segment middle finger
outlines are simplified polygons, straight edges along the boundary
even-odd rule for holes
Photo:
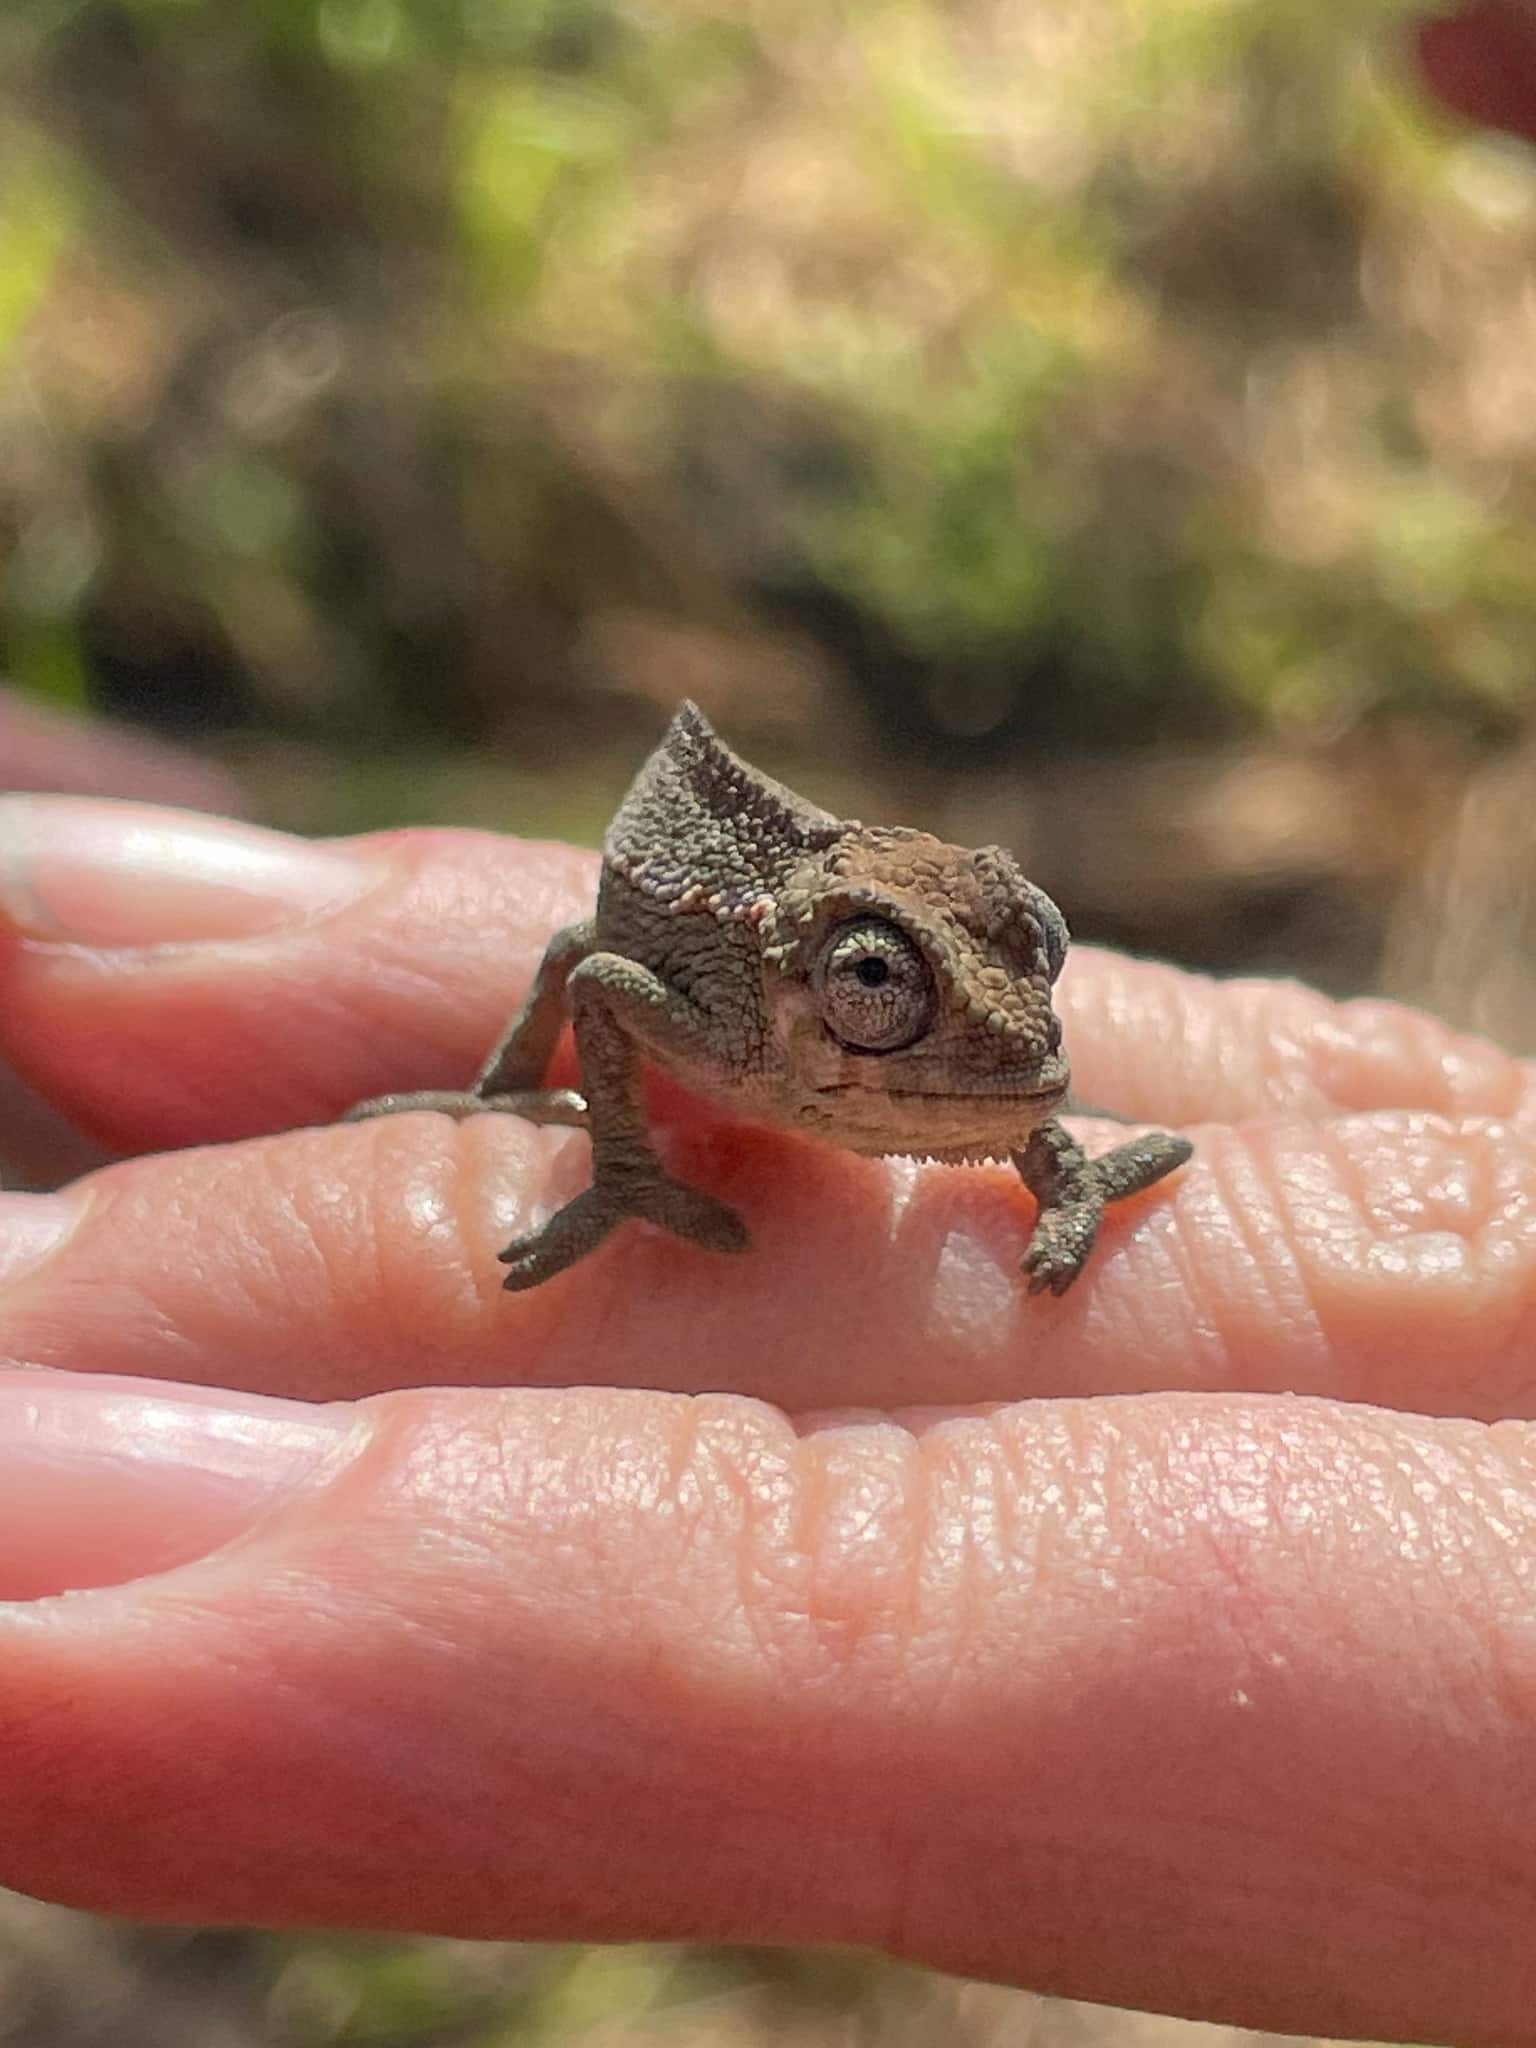
[[[574,1270],[521,1297],[502,1293],[496,1251],[587,1184],[586,1140],[491,1114],[461,1124],[419,1114],[127,1161],[81,1183],[65,1198],[74,1230],[43,1262],[0,1287],[0,1354],[26,1364],[182,1379],[322,1400],[429,1383],[604,1384],[749,1393],[794,1408],[903,1405],[1175,1389],[1294,1390],[1443,1414],[1530,1416],[1536,1312],[1536,1138],[1501,1123],[1398,1114],[1202,1130],[1192,1164],[1136,1201],[1114,1205],[1084,1276],[1061,1301],[1028,1296],[1017,1268],[1034,1212],[1011,1170],[869,1160],[744,1126],[684,1127],[663,1138],[672,1170],[742,1210],[753,1248],[730,1259],[630,1223]]]

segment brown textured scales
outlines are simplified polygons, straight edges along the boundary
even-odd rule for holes
[[[509,1289],[535,1286],[589,1253],[623,1220],[639,1217],[716,1250],[744,1250],[748,1232],[734,1209],[668,1175],[651,1141],[641,1101],[641,1066],[648,1058],[734,1110],[861,1152],[963,1160],[1011,1158],[1040,1207],[1023,1263],[1032,1291],[1064,1292],[1083,1268],[1107,1202],[1149,1187],[1191,1156],[1186,1139],[1152,1131],[1090,1161],[1055,1116],[1066,1100],[1070,1072],[1051,998],[1068,942],[1062,915],[1001,848],[955,848],[922,831],[837,820],[735,757],[692,703],[683,705],[621,804],[607,835],[595,914],[552,939],[526,1003],[468,1091],[387,1096],[358,1106],[354,1118],[420,1108],[462,1115],[493,1109],[590,1130],[594,1182],[541,1228],[503,1252]],[[547,1066],[567,1016],[574,1025],[582,1090],[546,1089]]]

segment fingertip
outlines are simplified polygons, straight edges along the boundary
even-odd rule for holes
[[[1077,1085],[1084,1099],[1134,1118],[1177,1125],[1232,1122],[1263,1116],[1320,1118],[1363,1111],[1427,1111],[1453,1116],[1508,1116],[1520,1113],[1534,1099],[1529,1066],[1485,1039],[1456,1032],[1428,1014],[1380,997],[1337,1002],[1297,982],[1251,979],[1220,980],[1084,947],[1062,1001]]]
[[[117,1152],[200,1144],[329,1119],[364,1097],[424,1087],[462,1087],[517,1006],[554,925],[569,920],[591,888],[591,858],[567,847],[527,846],[474,832],[399,832],[314,846],[282,836],[125,805],[164,885],[139,890],[132,867],[90,863],[123,827],[100,825],[102,806],[89,806],[86,863],[43,889],[25,912],[33,936],[2,920],[0,1051],[60,1111]],[[189,839],[221,848],[212,878],[190,883],[180,864]],[[317,890],[287,887],[295,870],[312,875]],[[230,916],[246,920],[243,937],[228,929]],[[211,937],[205,919],[225,925],[225,937]],[[71,920],[91,937],[65,938]]]
[[[208,1555],[245,1533],[319,1469],[353,1429],[352,1411],[104,1375],[15,1371],[0,1374],[0,1603],[28,1602],[67,1592],[124,1586]]]
[[[0,915],[21,939],[114,952],[209,942],[240,941],[314,923],[339,911],[382,879],[383,862],[364,842],[323,844],[226,818],[111,799],[13,794],[0,796]]]

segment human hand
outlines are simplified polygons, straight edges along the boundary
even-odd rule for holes
[[[458,1083],[505,1022],[549,933],[590,897],[589,857],[464,833],[404,833],[318,848],[187,817],[57,799],[0,804],[0,1050],[68,1115],[130,1158],[56,1197],[4,1197],[0,1219],[0,1503],[0,1882],[79,1905],[179,1919],[409,1928],[485,1936],[855,1942],[1042,1989],[1298,2031],[1503,2042],[1533,2038],[1532,1841],[1536,1820],[1536,1446],[1530,1426],[1536,1281],[1536,1089],[1523,1065],[1384,1003],[1334,1006],[1297,988],[1215,984],[1081,950],[1068,965],[1062,1011],[1083,1095],[1199,1132],[1193,1164],[1111,1220],[1082,1284],[1060,1302],[1026,1296],[1016,1270],[1032,1212],[1010,1172],[865,1161],[663,1102],[671,1162],[745,1212],[756,1249],[730,1262],[637,1228],[546,1289],[503,1295],[495,1250],[586,1178],[585,1140],[493,1116],[300,1129],[381,1088]]]

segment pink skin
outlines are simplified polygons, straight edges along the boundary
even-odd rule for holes
[[[1289,2030],[1488,2042],[1535,2040],[1536,1446],[1529,1426],[1536,1276],[1536,1093],[1526,1066],[1383,1003],[1337,1007],[1295,988],[1225,987],[1080,952],[1062,998],[1083,1088],[1152,1116],[1208,1118],[1192,1168],[1117,1216],[1084,1282],[1061,1303],[1024,1301],[1014,1269],[1030,1206],[1008,1174],[851,1160],[788,1137],[711,1123],[675,1091],[657,1090],[672,1159],[745,1208],[759,1249],[732,1263],[634,1229],[548,1289],[503,1297],[492,1253],[526,1215],[582,1183],[586,1141],[494,1118],[268,1132],[380,1088],[462,1080],[526,984],[545,934],[589,894],[588,857],[465,834],[407,834],[315,851],[140,810],[0,805],[0,1048],[70,1118],[124,1149],[195,1146],[114,1166],[56,1197],[0,1203],[0,1352],[18,1365],[0,1400],[0,1882],[84,1905],[183,1919],[427,1928],[475,1935],[850,1940],[1041,1988]]]

